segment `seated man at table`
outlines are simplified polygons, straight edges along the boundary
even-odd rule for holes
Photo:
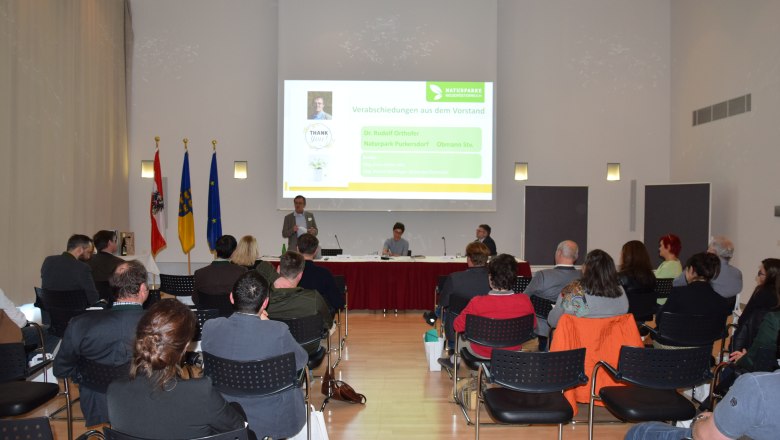
[[[491,233],[491,227],[486,224],[480,224],[476,230],[476,240],[474,241],[484,244],[488,248],[490,252],[490,256],[494,256],[497,255],[497,250],[495,242],[490,235]]]
[[[199,304],[199,296],[204,295],[228,295],[237,279],[248,270],[245,267],[234,264],[230,261],[230,257],[238,244],[232,235],[222,235],[215,244],[216,258],[210,265],[194,271],[194,292],[192,298],[195,305]]]
[[[446,278],[442,288],[439,300],[439,307],[434,316],[441,315],[440,309],[450,307],[450,300],[452,296],[471,299],[476,296],[485,295],[491,290],[488,279],[487,263],[490,251],[486,245],[480,242],[471,242],[466,247],[465,253],[468,269],[452,273]],[[454,349],[455,335],[449,315],[458,315],[462,310],[449,310],[442,319],[448,342],[448,349]],[[426,319],[430,324],[431,318],[431,312],[427,312]]]
[[[114,231],[102,230],[96,233],[93,237],[93,241],[97,252],[87,263],[90,267],[92,271],[92,276],[95,283],[109,281],[117,266],[125,261],[113,254],[117,249],[117,238]]]
[[[538,271],[532,278],[524,293],[530,297],[537,296],[555,303],[563,288],[573,281],[580,278],[582,273],[573,266],[578,257],[578,246],[574,241],[566,240],[558,244],[554,258],[555,264],[553,268]],[[537,333],[539,345],[539,351],[547,351],[548,340],[550,332],[550,327],[546,319],[538,319]]]
[[[116,293],[116,301],[111,309],[90,311],[73,318],[66,329],[60,348],[54,360],[54,375],[59,378],[71,377],[77,384],[82,377],[77,365],[80,357],[106,365],[119,366],[131,361],[137,325],[144,312],[142,305],[148,296],[147,271],[139,261],[129,261],[119,265],[112,276],[110,282]],[[106,394],[81,386],[79,391],[81,406],[87,426],[108,422]]]
[[[319,248],[319,241],[316,236],[307,233],[300,236],[297,244],[298,250],[304,257],[305,261],[305,265],[302,277],[299,284],[302,288],[315,290],[325,299],[328,304],[331,314],[335,314],[336,310],[340,309],[344,307],[344,299],[343,292],[339,292],[333,275],[329,269],[316,265],[313,260]]]
[[[386,239],[383,245],[382,255],[387,256],[407,256],[409,249],[409,242],[401,237],[405,233],[405,228],[404,224],[400,222],[396,222],[393,227],[393,237]]]
[[[241,361],[262,360],[292,352],[295,356],[296,369],[302,369],[308,363],[308,354],[292,337],[286,324],[269,320],[266,310],[269,302],[269,282],[256,271],[249,271],[241,276],[236,282],[230,295],[235,313],[228,318],[222,317],[209,320],[204,324],[202,334],[202,351],[227,359]],[[225,400],[238,402],[246,413],[250,428],[260,437],[284,438],[291,437],[301,430],[305,423],[306,415],[302,391],[296,387],[270,396],[257,397],[224,395]]]
[[[488,265],[488,277],[491,290],[486,295],[473,297],[454,321],[453,326],[455,331],[461,334],[465,329],[467,315],[475,315],[495,319],[506,319],[535,314],[528,296],[521,293],[514,294],[513,287],[517,272],[517,262],[514,256],[507,254],[500,254],[492,259]],[[475,355],[489,359],[493,349],[476,344],[471,344],[470,349]],[[447,368],[453,368],[453,362],[450,358],[439,359],[439,363]],[[520,350],[520,346],[505,348],[509,350]]]
[[[89,304],[95,304],[99,299],[99,295],[92,277],[90,268],[85,262],[91,258],[93,246],[91,238],[80,234],[75,234],[70,237],[67,243],[67,250],[61,254],[46,257],[41,268],[41,287],[48,290],[63,291],[84,290]]]
[[[299,283],[302,277],[305,264],[305,259],[299,252],[289,251],[281,256],[278,271],[281,277],[275,281],[267,310],[270,318],[277,320],[295,319],[318,314],[322,321],[323,330],[329,330],[333,323],[333,318],[328,307],[327,303],[317,291],[299,287]],[[319,347],[319,343],[304,346],[308,353],[315,353]]]

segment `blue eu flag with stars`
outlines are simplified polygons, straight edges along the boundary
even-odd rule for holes
[[[208,204],[207,239],[210,249],[214,251],[216,242],[222,235],[220,204],[217,165],[216,151],[214,151],[212,156],[209,181]]]

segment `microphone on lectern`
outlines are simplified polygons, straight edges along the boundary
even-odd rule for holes
[[[443,235],[442,237],[444,250],[444,256],[448,255],[447,254],[446,247],[446,239]]]
[[[340,250],[341,248],[342,250],[341,244],[340,246],[339,240],[337,234],[334,234],[334,236],[337,242],[337,244]]]

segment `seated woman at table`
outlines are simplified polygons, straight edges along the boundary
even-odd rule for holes
[[[565,286],[548,316],[548,322],[551,327],[556,327],[560,318],[564,314],[590,318],[603,318],[626,314],[628,310],[628,299],[619,283],[614,261],[610,255],[602,250],[596,249],[586,255],[582,268],[582,277]]]
[[[271,285],[278,277],[275,267],[269,263],[260,259],[260,255],[256,238],[250,235],[245,235],[239,241],[236,248],[230,258],[232,263],[245,267],[250,270],[256,269]]]
[[[762,261],[757,274],[757,284],[747,304],[739,317],[737,328],[732,339],[731,352],[740,351],[751,346],[766,313],[780,305],[780,294],[775,287],[780,271],[780,259],[772,258],[767,258]]]
[[[129,380],[113,382],[108,388],[107,395],[109,419],[113,429],[129,435],[150,439],[196,438],[246,427],[245,418],[239,406],[228,403],[213,386],[208,377],[185,380],[180,376],[180,363],[196,327],[196,317],[187,306],[176,300],[162,300],[152,306],[138,323]]]
[[[721,296],[712,288],[710,281],[718,275],[720,270],[720,260],[716,255],[705,252],[700,252],[690,257],[685,266],[686,286],[674,286],[665,304],[660,308],[656,317],[656,327],[663,328],[663,322],[662,317],[664,312],[671,312],[680,314],[709,316],[715,319],[723,318],[725,327],[725,319],[731,310],[729,301]],[[660,344],[654,343],[658,347],[664,348]]]

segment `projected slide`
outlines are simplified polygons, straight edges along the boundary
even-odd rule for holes
[[[488,82],[445,82],[429,81],[407,82],[351,81],[284,81],[284,108],[282,198],[290,198],[303,193],[307,198],[354,199],[493,200],[493,84]]]

